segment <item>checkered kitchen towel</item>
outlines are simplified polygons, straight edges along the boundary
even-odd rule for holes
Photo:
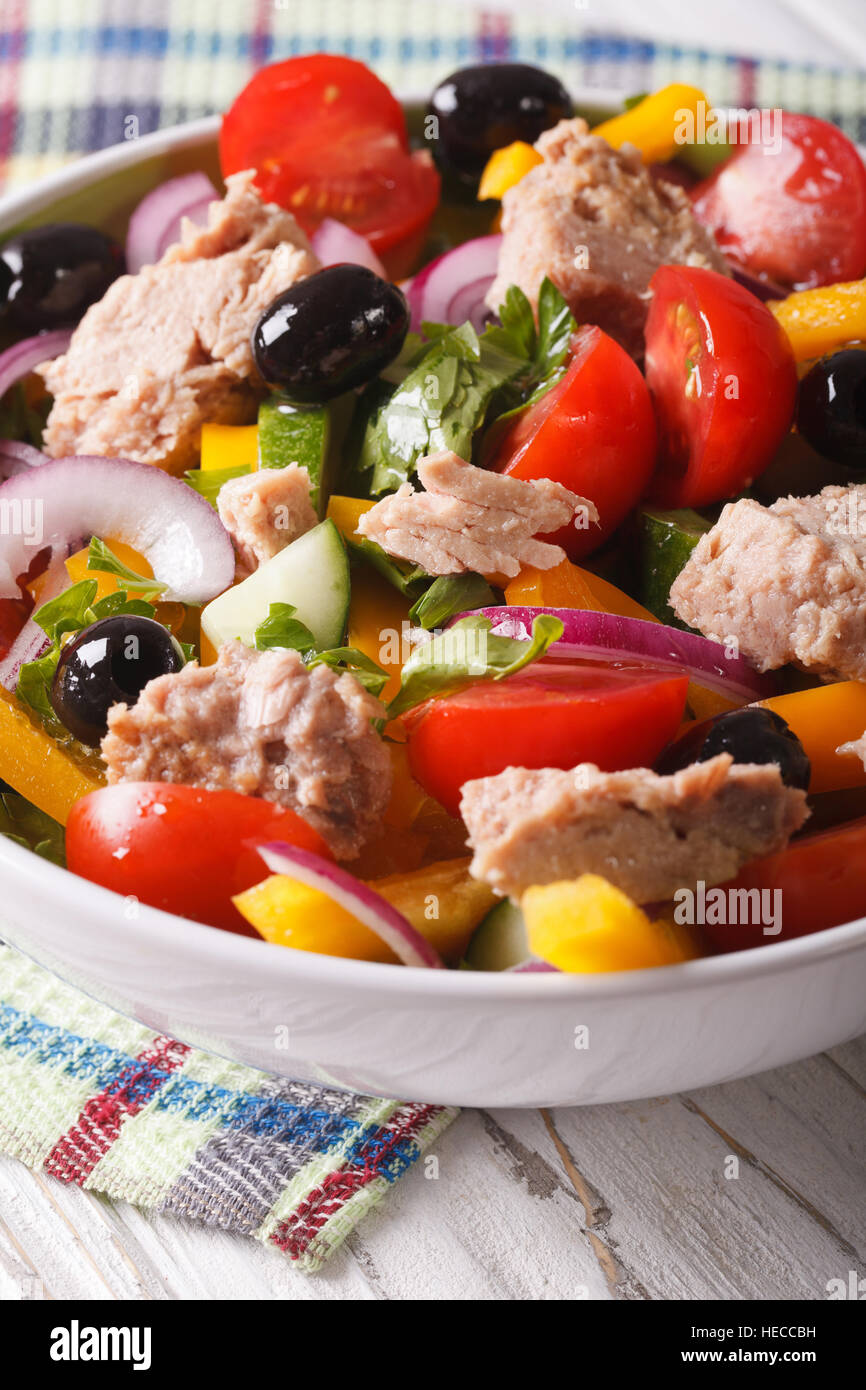
[[[571,14],[528,3],[516,13],[497,13],[496,5],[455,0],[2,0],[0,7],[0,182],[25,183],[76,155],[122,140],[128,116],[136,116],[140,133],[224,109],[259,64],[316,49],[344,52],[366,61],[401,92],[423,96],[449,69],[475,61],[516,59],[539,63],[560,75],[569,85],[637,93],[679,78],[702,86],[715,104],[798,108],[835,120],[853,137],[866,141],[866,74],[711,54],[600,33],[605,7],[576,0]]]
[[[13,950],[0,945],[0,1150],[55,1178],[162,1213],[171,1213],[252,1237],[283,1252],[300,1271],[315,1272],[369,1210],[437,1138],[458,1112],[450,1109],[371,1098],[278,1079],[210,1055],[144,1028],[67,986]]]

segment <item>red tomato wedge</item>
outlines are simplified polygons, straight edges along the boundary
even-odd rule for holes
[[[866,914],[866,876],[862,870],[866,853],[866,818],[861,818],[836,828],[796,839],[783,851],[751,862],[724,888],[780,892],[781,930],[775,935],[764,935],[764,926],[773,923],[753,920],[759,913],[748,910],[749,922],[732,924],[707,924],[701,928],[718,951],[727,952],[795,938],[846,923]],[[772,913],[774,899],[770,898],[767,903]]]
[[[580,530],[571,525],[544,538],[561,545],[572,560],[597,550],[643,496],[651,477],[656,455],[656,429],[650,397],[641,372],[622,347],[596,326],[585,326],[575,335],[570,362],[563,378],[536,403],[523,412],[499,442],[489,464],[490,468],[528,481],[548,477],[595,503],[601,523]]]
[[[85,796],[72,808],[66,831],[67,864],[72,871],[119,894],[205,924],[246,935],[258,935],[231,903],[232,897],[266,878],[267,872],[255,846],[278,839],[330,859],[330,852],[318,833],[293,811],[265,800],[229,790],[213,790],[174,784],[129,782],[105,788]]]
[[[693,207],[698,219],[712,230],[724,255],[751,273],[799,289],[858,279],[866,272],[866,167],[856,147],[836,126],[812,116],[786,112],[780,113],[778,142],[737,144],[731,157],[716,172],[692,191]]]
[[[652,298],[646,328],[646,377],[654,402],[659,430],[659,469],[650,492],[665,507],[696,507],[727,499],[742,491],[769,464],[791,424],[797,391],[797,371],[789,341],[770,310],[751,292],[716,271],[684,266],[665,266],[656,271],[650,283]]]
[[[11,599],[0,599],[0,658],[6,655],[14,642],[29,615],[30,607],[24,600]]]
[[[408,736],[408,758],[413,777],[454,816],[458,814],[462,787],[468,780],[497,774],[509,766],[569,768],[588,760],[609,771],[650,765],[681,724],[689,678],[649,667],[621,668],[596,664],[548,660],[501,682],[480,682],[448,697],[433,699],[402,717]]]
[[[380,255],[410,240],[419,241],[438,203],[440,180],[428,152],[410,153],[403,109],[385,84],[361,62],[340,55],[316,54],[288,59],[261,69],[240,93],[224,117],[220,137],[220,157],[223,176],[255,167],[257,184],[265,198],[290,210],[309,234],[326,218],[337,219],[367,237]]]

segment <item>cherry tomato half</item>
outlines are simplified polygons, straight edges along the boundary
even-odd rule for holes
[[[543,538],[561,545],[572,560],[598,549],[642,497],[651,478],[656,455],[656,429],[650,397],[640,370],[620,345],[596,326],[584,326],[574,337],[570,362],[563,378],[536,403],[525,409],[498,443],[488,466],[526,481],[548,477],[593,502],[599,512],[600,524],[581,529],[571,525]]]
[[[796,839],[783,851],[751,862],[724,889],[734,889],[780,891],[781,929],[776,935],[764,935],[764,921],[730,924],[707,924],[702,929],[715,947],[722,952],[738,950],[806,935],[854,920],[866,914],[866,875],[862,872],[866,852],[866,818],[861,818],[836,828]],[[756,911],[750,910],[737,915],[760,916]],[[767,903],[772,912],[774,901],[771,897]]]
[[[778,143],[749,142],[736,145],[732,156],[716,172],[692,191],[693,207],[697,218],[712,230],[724,255],[750,272],[798,289],[858,279],[866,272],[866,167],[855,146],[836,126],[812,116],[783,111],[778,122]]]
[[[403,109],[384,83],[362,63],[340,55],[316,54],[290,59],[262,68],[239,94],[224,118],[220,136],[220,159],[224,177],[247,168],[256,168],[256,183],[265,198],[290,210],[309,234],[326,218],[338,219],[367,237],[380,255],[410,240],[418,244],[436,207],[441,183],[428,152],[410,153]]]
[[[501,682],[480,682],[446,698],[432,699],[402,718],[408,734],[409,767],[416,780],[453,815],[458,815],[462,785],[472,779],[494,775],[509,766],[570,768],[587,760],[607,771],[650,765],[679,727],[684,709],[689,678],[649,667],[622,668],[549,659]]]
[[[317,832],[293,811],[263,799],[228,790],[212,790],[176,784],[131,782],[107,787],[84,797],[72,807],[66,830],[67,865],[73,872],[122,895],[202,923],[253,937],[257,934],[232,904],[231,897],[261,881],[268,874],[256,846],[278,839],[330,859],[332,855]]]
[[[791,424],[797,391],[797,371],[788,339],[769,309],[750,292],[719,272],[693,267],[665,266],[656,271],[650,283],[652,298],[646,328],[646,377],[653,397],[659,429],[659,469],[650,491],[656,500],[669,507],[696,507],[727,499],[743,490],[769,464]]]

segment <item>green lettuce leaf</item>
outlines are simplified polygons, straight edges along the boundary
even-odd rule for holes
[[[357,649],[349,647],[340,647],[319,652],[306,661],[307,669],[313,669],[316,665],[324,664],[334,671],[348,671],[370,693],[379,698],[390,676],[369,657]]]
[[[389,720],[432,697],[447,695],[470,683],[481,680],[501,680],[516,673],[543,655],[562,635],[564,629],[561,621],[552,615],[542,613],[533,620],[531,640],[516,640],[491,633],[492,623],[487,617],[475,616],[462,619],[429,642],[416,647],[403,669],[401,688],[388,707]]]

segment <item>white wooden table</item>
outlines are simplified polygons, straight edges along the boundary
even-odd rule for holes
[[[751,1079],[672,1098],[572,1110],[465,1112],[437,1144],[438,1178],[427,1178],[422,1164],[405,1177],[318,1277],[295,1273],[285,1257],[254,1242],[166,1217],[152,1217],[32,1173],[9,1158],[0,1159],[0,1298],[166,1299],[365,1300],[769,1299],[823,1300],[830,1280],[866,1276],[866,1037],[810,1060]]]

